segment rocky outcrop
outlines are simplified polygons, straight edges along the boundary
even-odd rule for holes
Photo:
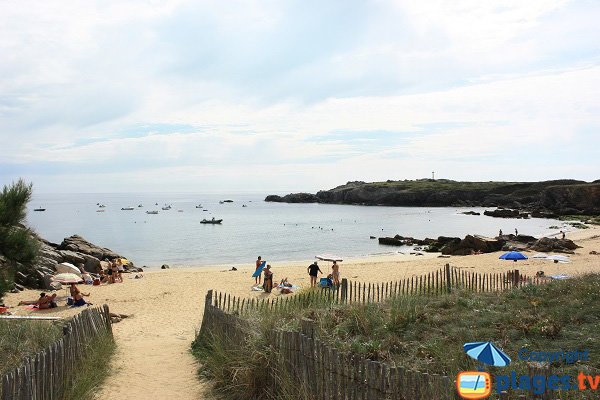
[[[512,250],[528,250],[542,252],[552,252],[573,253],[579,246],[569,239],[546,238],[538,239],[532,236],[526,235],[518,235],[516,236],[511,234],[492,238],[476,235],[468,235],[463,239],[456,237],[445,237],[441,236],[436,239],[431,239],[427,238],[423,240],[397,235],[393,237],[385,237],[379,238],[379,244],[385,245],[404,246],[428,246],[424,251],[431,252],[440,252],[444,255],[467,255],[479,253],[488,253],[503,250],[507,251]]]
[[[270,202],[274,202],[297,203],[313,203],[318,202],[317,198],[314,194],[306,193],[297,193],[295,194],[290,194],[283,196],[274,195],[270,195],[265,198],[265,201]]]
[[[305,193],[289,194],[283,197],[272,195],[266,197],[265,201],[300,203],[316,202],[323,203],[344,204],[433,207],[438,206],[468,206],[501,207],[526,210],[537,215],[552,214],[556,215],[577,214],[600,215],[600,182],[589,183],[573,180],[561,180],[538,182],[459,182],[447,180],[438,180],[424,179],[415,181],[392,181],[368,183],[356,181],[325,191],[320,191],[315,194]],[[525,217],[520,212],[518,217]]]
[[[101,260],[106,258],[111,259],[120,258],[121,256],[109,249],[100,247],[93,244],[87,241],[79,235],[74,235],[64,239],[62,243],[57,247],[57,250],[65,251],[65,250],[84,254],[95,257],[96,259]]]
[[[567,239],[549,238],[544,237],[538,240],[529,247],[532,251],[546,252],[557,252],[573,254],[575,249],[581,247],[576,244],[571,240]]]
[[[35,288],[52,289],[53,285],[51,278],[56,272],[56,265],[63,262],[67,262],[78,266],[83,264],[85,270],[93,273],[97,272],[101,265],[101,260],[107,259],[124,258],[124,257],[109,249],[97,246],[87,241],[79,235],[74,235],[64,239],[60,245],[49,242],[39,237],[35,237],[40,243],[40,250],[32,269],[26,273],[18,272],[15,278],[15,282],[19,285]],[[141,271],[131,263],[125,266],[126,271]]]
[[[484,215],[493,217],[504,218],[510,218],[529,219],[529,213],[522,213],[518,210],[499,208],[499,209],[488,211],[490,210],[484,210]]]
[[[501,250],[504,243],[504,241],[498,239],[494,239],[476,235],[467,235],[466,237],[458,242],[454,241],[447,244],[441,248],[442,255],[467,255],[475,253],[487,253]]]

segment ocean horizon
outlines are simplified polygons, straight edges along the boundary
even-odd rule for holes
[[[412,248],[380,245],[372,237],[403,235],[421,239],[476,234],[493,237],[501,229],[506,235],[518,229],[519,233],[539,237],[557,233],[559,229],[549,228],[557,225],[563,230],[569,230],[562,221],[547,219],[507,219],[460,214],[470,210],[483,213],[484,207],[399,207],[317,204],[296,204],[264,202],[265,193],[87,193],[83,194],[35,194],[29,205],[27,222],[38,234],[50,242],[59,243],[66,237],[76,234],[99,246],[108,248],[130,259],[136,266],[159,267],[163,264],[174,266],[191,266],[254,263],[258,255],[271,262],[286,262],[313,259],[317,254],[332,253],[348,258],[409,252]],[[224,219],[221,224],[200,224],[201,219]],[[43,212],[33,210],[37,208],[45,208]],[[148,215],[146,211],[159,211]],[[169,210],[161,209],[171,205]]]

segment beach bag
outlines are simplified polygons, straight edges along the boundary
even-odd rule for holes
[[[93,285],[96,286],[100,285],[100,279],[97,278],[93,280]]]
[[[67,304],[68,306],[72,306],[74,303],[74,301],[72,297],[68,297],[67,300]]]

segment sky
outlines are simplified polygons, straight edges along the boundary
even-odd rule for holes
[[[353,180],[370,181],[435,178],[471,181],[532,181],[565,178],[593,181],[600,177],[600,3],[596,0],[440,1],[337,0],[118,1],[0,1],[0,185],[22,178],[33,183],[35,193],[124,192],[253,192],[278,193],[325,190]]]

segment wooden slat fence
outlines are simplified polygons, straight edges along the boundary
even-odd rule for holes
[[[61,398],[64,391],[72,381],[89,345],[100,335],[108,334],[112,335],[112,329],[108,305],[102,307],[86,309],[71,319],[63,328],[64,335],[57,341],[45,349],[32,356],[25,359],[22,365],[2,377],[0,389],[0,400],[51,400]]]
[[[419,372],[394,365],[351,356],[340,352],[313,335],[312,321],[303,320],[301,332],[273,331],[275,340],[271,342],[273,349],[272,353],[279,358],[279,368],[276,374],[265,371],[273,381],[275,389],[283,386],[278,380],[284,378],[293,382],[293,386],[306,398],[316,399],[375,400],[437,400],[456,399],[453,380],[444,376]],[[222,296],[214,296],[211,290],[207,293],[201,330],[196,340],[210,340],[217,337],[231,347],[244,345],[250,332],[248,323],[238,315],[230,314],[220,307],[230,304],[229,299]],[[267,307],[267,303],[261,303],[260,307]]]
[[[549,282],[549,278],[541,277],[529,277],[516,270],[499,273],[482,274],[454,268],[447,264],[444,268],[428,274],[416,277],[412,277],[401,280],[382,283],[362,283],[343,280],[338,288],[307,291],[284,297],[280,296],[273,298],[245,298],[233,296],[227,293],[215,292],[211,303],[230,314],[244,315],[257,310],[284,310],[300,304],[307,306],[319,304],[324,305],[346,303],[374,303],[398,296],[417,295],[435,296],[450,293],[454,290],[461,290],[480,293],[493,292],[499,292],[528,285],[540,285]]]

